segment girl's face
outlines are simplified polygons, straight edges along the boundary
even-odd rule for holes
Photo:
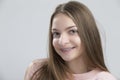
[[[81,44],[81,40],[78,34],[78,32],[77,28],[75,24],[72,20],[72,19],[65,15],[61,13],[59,14],[57,14],[54,18],[52,24],[52,32],[53,38],[52,43],[54,48],[58,54],[59,55],[60,55],[63,60],[68,61],[72,61],[77,59],[80,58],[81,55],[83,51]]]

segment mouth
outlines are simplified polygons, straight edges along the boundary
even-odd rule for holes
[[[73,50],[74,49],[76,48],[74,47],[69,47],[67,48],[63,48],[59,49],[62,51],[60,52],[67,53]]]

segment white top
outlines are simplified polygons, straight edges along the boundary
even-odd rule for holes
[[[117,80],[111,73],[104,71],[102,71],[96,68],[96,69],[93,70],[85,73],[79,74],[73,74],[74,78],[74,80]],[[27,70],[25,75],[25,79],[23,80],[30,80],[31,77],[36,70],[40,68],[41,64],[41,62],[45,61],[47,59],[42,59],[44,60],[36,60],[32,62],[32,65],[31,63]],[[67,78],[66,80],[68,80]]]
[[[101,71],[97,69],[95,69],[91,71],[86,73],[80,74],[73,74],[74,78],[74,80],[118,80],[110,73],[105,71]]]

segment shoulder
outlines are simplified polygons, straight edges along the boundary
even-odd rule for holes
[[[99,72],[96,76],[96,80],[117,80],[110,72],[104,71]]]
[[[37,60],[33,60],[28,67],[26,71],[24,79],[26,80],[30,80],[30,79],[34,73],[35,72],[49,59],[35,59]]]

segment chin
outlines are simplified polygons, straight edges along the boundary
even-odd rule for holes
[[[69,57],[67,58],[62,58],[64,61],[69,62],[73,60],[75,60]]]

